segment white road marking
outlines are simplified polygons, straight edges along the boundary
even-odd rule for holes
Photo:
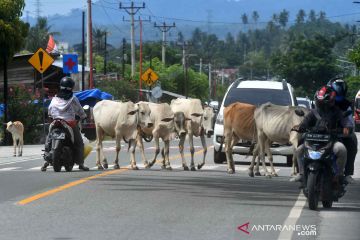
[[[4,168],[0,169],[0,171],[9,171],[21,168],[19,167],[11,167],[7,168]]]
[[[302,192],[300,192],[298,197],[286,220],[284,221],[283,226],[295,225],[299,218],[304,207],[306,203],[306,199]],[[278,239],[292,239],[292,234],[293,236],[294,231],[282,231],[279,236]]]
[[[39,157],[32,157],[34,158],[25,159],[21,159],[17,160],[13,161],[15,160],[8,162],[0,163],[0,166],[12,164],[24,162],[37,160],[41,160],[43,158]]]

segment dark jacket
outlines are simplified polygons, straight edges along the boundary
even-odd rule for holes
[[[344,124],[342,111],[337,107],[333,107],[328,111],[321,111],[318,109],[312,109],[305,117],[299,126],[299,131],[305,133],[306,129],[310,129],[314,128],[318,131],[334,130],[345,127]],[[319,120],[316,116],[316,111],[320,117],[320,119]]]

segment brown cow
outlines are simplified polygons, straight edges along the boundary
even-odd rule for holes
[[[23,138],[24,128],[23,124],[19,121],[15,121],[15,122],[10,121],[7,124],[7,126],[6,130],[10,132],[12,135],[13,142],[14,148],[14,156],[16,156],[16,147],[18,147],[18,156],[22,156],[23,144],[24,143]]]
[[[228,173],[233,174],[235,170],[233,158],[232,153],[232,149],[235,144],[237,144],[240,139],[245,140],[251,141],[255,140],[257,135],[255,123],[254,118],[254,113],[256,106],[249,104],[237,102],[230,105],[224,108],[224,126],[225,150],[227,161],[228,169]],[[256,156],[256,148],[253,156]]]

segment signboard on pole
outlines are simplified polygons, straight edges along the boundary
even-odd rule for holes
[[[32,56],[28,61],[38,72],[43,73],[51,66],[54,61],[54,60],[44,49],[40,48],[32,55]]]
[[[64,54],[63,57],[63,73],[67,74],[68,73],[78,73],[78,55],[76,54]]]
[[[159,76],[150,68],[149,68],[142,74],[141,79],[150,86],[154,84],[159,78]]]

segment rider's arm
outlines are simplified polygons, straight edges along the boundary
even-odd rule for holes
[[[85,119],[87,116],[80,103],[78,99],[79,98],[74,97],[73,100],[72,105],[73,103],[73,108],[75,112],[75,114],[79,116],[81,120],[82,119]]]
[[[299,126],[299,130],[300,132],[304,132],[311,127],[315,125],[316,121],[316,118],[313,112],[311,110],[304,118],[300,124]]]

